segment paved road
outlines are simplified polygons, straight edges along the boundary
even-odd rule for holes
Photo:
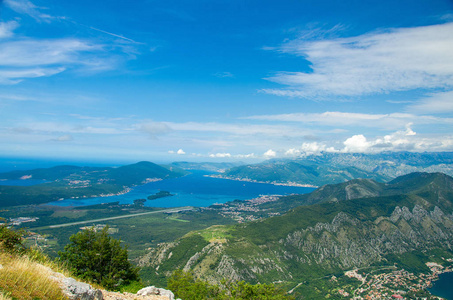
[[[127,218],[146,215],[150,214],[163,213],[169,213],[178,212],[182,210],[194,209],[192,208],[195,208],[190,206],[186,206],[184,207],[180,207],[156,211],[148,212],[133,214],[117,216],[113,217],[98,219],[89,220],[76,222],[61,224],[47,226],[36,228],[31,228],[31,230],[41,229],[56,228],[78,225],[90,223],[100,222],[117,219]]]

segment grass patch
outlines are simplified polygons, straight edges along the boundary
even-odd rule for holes
[[[231,238],[231,235],[228,227],[221,225],[214,225],[204,230],[200,231],[200,235],[208,242],[216,242],[225,243],[230,236]]]
[[[178,217],[168,217],[165,219],[176,221],[187,223],[191,222],[190,221],[177,218]]]
[[[50,278],[52,271],[48,268],[35,262],[26,256],[17,256],[4,253],[0,253],[0,264],[3,266],[0,270],[0,291],[7,294],[10,298],[0,298],[1,299],[25,299],[23,300],[45,299],[54,300],[67,299],[59,287],[57,282]]]

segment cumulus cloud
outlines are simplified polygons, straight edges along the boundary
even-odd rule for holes
[[[453,31],[453,22],[439,25],[395,29],[384,32],[376,32],[353,37],[319,40],[296,39],[286,43],[280,47],[278,51],[294,54],[302,57],[310,62],[312,67],[312,72],[280,72],[266,79],[289,87],[284,89],[268,89],[263,92],[282,96],[299,97],[310,97],[336,95],[341,96],[356,96],[369,94],[384,93],[392,91],[404,91],[421,88],[441,88],[453,86],[453,35],[449,34]]]
[[[291,157],[301,157],[309,155],[317,155],[323,153],[341,152],[342,153],[376,153],[384,151],[451,151],[453,146],[453,136],[443,136],[442,138],[430,136],[420,136],[411,128],[412,124],[407,123],[404,130],[397,131],[387,135],[370,139],[362,134],[358,134],[347,138],[343,141],[343,147],[336,147],[330,146],[325,142],[319,142],[303,143],[301,147],[288,149],[284,154]]]
[[[209,157],[214,158],[229,158],[233,156],[229,153],[216,153],[214,154],[210,154]]]
[[[292,148],[288,150],[285,152],[285,156],[294,157],[304,156],[311,155],[319,155],[324,152],[339,152],[339,150],[337,150],[333,147],[328,147],[326,144],[322,143],[314,142],[311,142],[307,143],[303,143],[300,148]]]
[[[367,152],[372,145],[371,143],[367,141],[366,137],[362,135],[354,135],[346,140],[344,143],[345,147],[342,151],[342,152],[361,153]]]
[[[273,158],[277,156],[277,154],[274,150],[270,149],[264,153],[263,156],[266,158]]]
[[[185,155],[187,153],[182,149],[180,149],[176,151],[172,150],[169,150],[168,153],[171,154]]]

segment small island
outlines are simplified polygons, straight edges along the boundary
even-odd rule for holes
[[[154,200],[165,197],[174,196],[174,194],[169,193],[171,192],[165,191],[159,191],[159,192],[153,195],[148,196],[147,199],[150,200]]]

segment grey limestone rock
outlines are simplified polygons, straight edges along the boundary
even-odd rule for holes
[[[175,300],[173,292],[170,291],[162,288],[157,288],[153,286],[148,286],[150,287],[146,287],[140,290],[135,294],[143,296],[154,295],[167,296],[169,300]]]
[[[63,286],[63,290],[68,297],[72,300],[103,300],[103,296],[101,291],[97,289],[92,288],[89,284],[79,282],[72,278],[64,278],[62,281]]]

